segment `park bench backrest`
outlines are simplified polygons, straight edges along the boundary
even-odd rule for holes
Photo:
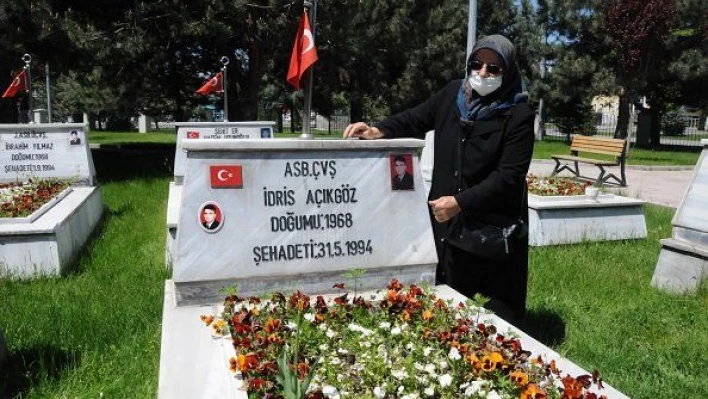
[[[622,139],[606,138],[595,137],[591,136],[575,135],[572,140],[571,147],[571,151],[575,156],[579,152],[585,152],[610,155],[615,156],[621,159],[624,157],[626,140]]]

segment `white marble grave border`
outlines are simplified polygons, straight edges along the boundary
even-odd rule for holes
[[[16,217],[0,218],[0,225],[5,224],[30,223],[34,222],[37,219],[44,214],[56,204],[73,191],[73,187],[68,186],[57,195],[53,197],[39,208],[31,214],[25,217]]]
[[[224,300],[201,306],[191,306],[177,307],[174,298],[174,283],[170,280],[166,280],[163,310],[158,399],[247,399],[246,392],[242,389],[239,381],[235,379],[229,370],[228,360],[234,352],[230,339],[213,338],[210,329],[205,327],[199,316],[203,314],[214,314]],[[522,331],[493,314],[486,314],[482,317],[486,323],[495,325],[500,332],[512,331],[519,336],[523,348],[537,355],[543,355],[547,361],[553,360],[564,375],[578,376],[590,373]],[[598,389],[594,384],[592,391],[599,395],[606,395],[608,399],[625,399],[629,398],[607,383],[603,381],[604,389]],[[441,298],[462,301],[468,299],[449,287],[443,285],[433,288]]]
[[[586,241],[601,241],[646,238],[647,232],[643,206],[645,201],[611,194],[602,194],[594,198],[586,195],[572,196],[541,196],[529,194],[528,205],[529,211],[529,246],[541,246],[578,243]]]
[[[100,220],[103,212],[103,206],[99,187],[74,187],[69,194],[41,216],[31,223],[0,224],[0,277],[26,278],[44,275],[60,275],[65,268],[74,261]]]

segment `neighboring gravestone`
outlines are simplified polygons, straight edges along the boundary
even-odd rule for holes
[[[95,170],[85,135],[86,129],[83,124],[25,124],[21,125],[0,125],[0,172],[0,182],[12,182],[25,180],[29,178],[55,178],[71,180],[77,184],[93,185],[95,178]]]
[[[672,221],[673,229],[671,238],[661,240],[662,247],[652,280],[652,285],[663,290],[676,293],[686,293],[695,292],[703,280],[708,278],[708,140],[704,139],[702,143],[703,149],[700,157],[694,169],[693,177]]]
[[[371,141],[349,140],[195,140],[182,143],[187,152],[187,170],[181,204],[173,273],[179,303],[197,303],[220,298],[220,288],[237,283],[241,293],[255,293],[286,289],[302,289],[312,292],[327,292],[351,269],[366,269],[361,287],[382,287],[394,276],[405,282],[433,281],[437,260],[427,208],[426,195],[415,152],[425,143],[420,140],[381,140]],[[408,176],[397,182],[396,172]]]
[[[567,244],[589,241],[602,241],[645,238],[647,234],[643,205],[643,201],[631,198],[610,194],[603,194],[593,197],[587,195],[569,196],[539,196],[530,194],[528,199],[529,223],[529,246],[541,246]]]
[[[170,183],[167,211],[166,255],[165,259],[167,266],[173,262],[175,242],[179,217],[179,207],[181,202],[182,188],[186,165],[186,156],[182,146],[185,141],[198,140],[249,139],[269,139],[273,137],[273,127],[276,122],[258,121],[256,122],[181,122],[176,124],[177,138],[174,166],[174,181]]]
[[[30,216],[0,219],[0,277],[25,277],[60,274],[63,268],[74,260],[102,215],[102,205],[100,191],[95,185],[95,172],[90,150],[88,146],[85,124],[29,124],[25,125],[0,125],[0,182],[21,182],[40,179],[58,179],[70,181],[73,185]]]

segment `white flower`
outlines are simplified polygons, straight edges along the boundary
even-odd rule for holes
[[[440,369],[443,370],[443,371],[448,369],[449,365],[445,360],[442,360],[440,363]]]
[[[332,357],[330,361],[330,364],[334,365],[338,365],[341,364],[341,360],[337,357]]]
[[[407,394],[401,397],[401,399],[418,399],[418,394],[414,393],[410,393],[412,394]]]
[[[448,355],[448,359],[449,358],[452,360],[457,360],[461,359],[461,356],[457,348],[453,347],[450,351]]]
[[[337,351],[340,354],[347,354],[349,353],[346,349],[342,348],[338,348]]]
[[[464,392],[464,395],[468,397],[472,396],[481,391],[484,385],[484,381],[475,380],[465,385],[468,385]],[[461,388],[463,388],[462,385]]]
[[[423,355],[427,357],[428,356],[429,356],[432,351],[432,348],[428,347],[425,347],[423,351]]]
[[[401,387],[400,385],[397,389],[397,393],[399,394],[402,394],[403,393],[405,388],[403,388],[405,387],[401,385]]]
[[[331,398],[334,395],[338,395],[338,391],[337,388],[329,385],[322,387],[322,391],[323,395]]]
[[[318,327],[321,331],[325,331],[328,330],[328,326],[324,323],[323,323],[318,326]]]
[[[387,330],[391,328],[391,323],[386,321],[379,323],[379,328]]]
[[[399,380],[401,380],[407,377],[408,377],[408,373],[403,369],[399,370],[393,370],[391,374],[393,377]]]
[[[316,316],[312,313],[307,313],[303,315],[303,317],[304,319],[310,322],[314,321],[315,317]]]
[[[377,399],[383,399],[386,395],[386,394],[385,390],[378,386],[376,387],[375,387],[373,391],[374,395]]]
[[[449,374],[445,374],[438,377],[438,381],[441,387],[447,387],[451,385],[452,381],[452,376]]]
[[[319,345],[318,349],[323,352],[328,350],[329,348],[328,344],[326,343],[322,343],[324,344]]]
[[[410,342],[406,345],[406,349],[410,350],[408,351],[413,351],[415,347],[415,345],[411,342]]]
[[[401,329],[398,327],[396,327],[392,329],[391,332],[392,335],[397,335],[401,334]]]
[[[432,396],[431,397],[435,395],[435,391],[433,387],[428,387],[424,389],[424,391],[425,395],[430,396]]]
[[[291,321],[289,321],[286,325],[286,327],[293,331],[297,330],[297,324]]]
[[[326,336],[329,338],[332,338],[338,334],[334,331],[330,329],[329,328],[326,332]]]
[[[427,364],[425,367],[425,371],[430,374],[433,375],[437,372],[436,371],[435,365],[431,364]]]
[[[501,395],[496,391],[495,390],[491,390],[491,391],[487,393],[487,399],[503,399]]]
[[[368,348],[371,346],[371,343],[368,341],[363,340],[365,341],[360,341],[359,344],[361,347]]]

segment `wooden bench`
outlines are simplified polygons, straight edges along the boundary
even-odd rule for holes
[[[564,170],[568,170],[576,176],[586,179],[592,179],[588,177],[580,175],[578,164],[581,163],[596,165],[600,171],[596,179],[597,184],[601,184],[606,182],[610,179],[614,179],[620,186],[626,186],[625,166],[626,156],[626,139],[601,138],[590,136],[574,135],[571,144],[571,155],[551,155],[552,159],[556,161],[552,176]],[[578,156],[579,153],[590,154],[603,154],[613,156],[615,160],[604,160]],[[620,177],[606,171],[605,168],[611,166],[620,166]],[[570,162],[574,163],[574,168],[570,167]],[[570,161],[562,164],[561,161]]]

